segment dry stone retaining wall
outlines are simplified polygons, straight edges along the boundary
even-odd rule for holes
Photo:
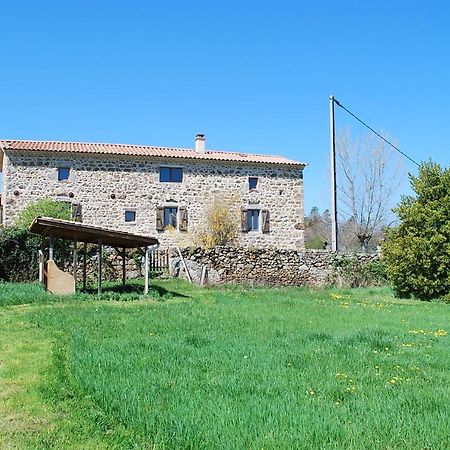
[[[250,249],[227,247],[218,247],[208,250],[199,248],[182,250],[182,254],[193,281],[199,283],[202,267],[207,266],[208,283],[238,283],[279,286],[291,285],[296,286],[324,286],[332,272],[332,264],[336,256],[329,251],[313,250],[298,251],[294,250]],[[171,259],[172,272],[173,276],[186,277],[185,272],[178,254],[174,252]],[[355,257],[363,261],[375,261],[379,259],[378,254],[359,254],[355,255],[339,255],[344,256]]]

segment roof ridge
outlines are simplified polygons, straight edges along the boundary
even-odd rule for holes
[[[0,139],[0,142],[37,143],[43,143],[66,144],[71,144],[94,145],[103,145],[118,146],[136,148],[156,148],[178,150],[187,150],[185,151],[195,150],[192,148],[177,147],[159,146],[152,145],[132,144],[128,144],[108,142],[99,142],[77,141],[49,140],[37,140],[15,139]]]
[[[117,146],[132,148],[143,148],[162,149],[186,151],[195,151],[195,148],[179,147],[175,147],[152,145],[133,144],[129,144],[106,142],[98,142],[76,141],[50,140],[35,140],[13,139],[0,139],[0,142],[13,142],[36,143],[71,144]],[[210,154],[211,152],[218,153],[233,154],[241,156],[244,155],[248,155],[266,157],[275,157],[286,158],[283,156],[274,154],[254,153],[224,150],[206,149],[205,152]]]
[[[281,164],[290,165],[300,165],[304,166],[307,164],[279,155],[208,149],[202,154],[197,153],[195,148],[189,148],[132,144],[109,143],[103,142],[64,141],[58,140],[31,140],[9,139],[0,139],[0,144],[11,150],[20,150],[64,152],[109,154],[124,154],[144,156],[145,153],[161,153],[148,156],[199,158],[200,159],[226,160],[240,162]]]

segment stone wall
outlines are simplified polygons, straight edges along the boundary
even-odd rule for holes
[[[283,285],[306,286],[322,286],[326,284],[332,272],[332,264],[335,258],[334,254],[328,251],[320,250],[307,250],[303,251],[289,250],[257,249],[250,249],[226,247],[217,247],[211,250],[197,249],[183,249],[182,254],[191,276],[197,284],[200,280],[202,266],[207,266],[208,283],[238,283],[279,286]],[[186,277],[178,252],[172,254],[171,267],[173,276]],[[355,257],[362,261],[375,261],[379,259],[379,254],[340,255],[341,256]]]
[[[159,239],[162,249],[172,244],[188,245],[192,235],[204,225],[206,209],[216,197],[228,204],[236,217],[236,225],[240,229],[240,210],[244,208],[267,209],[270,214],[270,232],[253,231],[239,234],[238,244],[243,247],[304,249],[303,226],[304,222],[302,170],[298,167],[275,164],[262,164],[162,158],[61,153],[49,153],[5,151],[3,169],[3,183],[4,225],[12,225],[20,211],[31,203],[45,197],[81,204],[83,223],[153,236]],[[163,206],[187,207],[188,223],[188,232],[174,231],[156,231],[156,208]],[[164,183],[159,181],[159,166],[183,167],[183,183]],[[69,180],[58,181],[57,167],[71,167]],[[248,190],[248,176],[259,177],[257,190]],[[125,210],[136,211],[136,222],[125,222]]]

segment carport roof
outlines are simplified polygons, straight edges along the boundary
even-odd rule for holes
[[[134,248],[145,247],[160,244],[156,238],[120,231],[107,229],[82,223],[64,220],[45,217],[36,217],[31,225],[29,229],[31,232],[45,236],[51,236],[68,240],[97,244],[100,243],[107,246],[127,248]]]

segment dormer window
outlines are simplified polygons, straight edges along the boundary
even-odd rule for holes
[[[62,181],[69,180],[70,172],[70,168],[68,167],[59,167],[58,170],[58,181]]]
[[[179,167],[160,167],[160,182],[175,182],[180,183],[182,182],[183,174],[183,169]]]
[[[257,177],[250,177],[248,178],[249,190],[253,190],[257,189],[258,179]]]

